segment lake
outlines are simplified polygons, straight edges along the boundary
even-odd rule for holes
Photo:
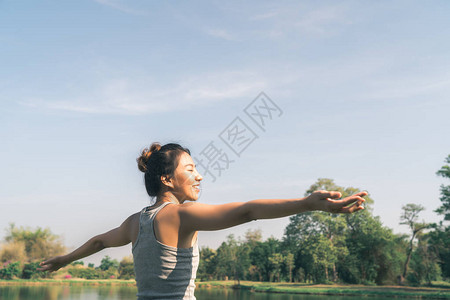
[[[0,286],[0,300],[58,300],[62,299],[67,300],[136,300],[137,287],[119,286],[73,286],[52,285],[48,286]],[[326,299],[341,300],[352,298],[351,297],[331,296],[316,296],[288,294],[260,293],[254,293],[242,290],[222,289],[212,289],[198,288],[195,293],[198,300],[207,300],[211,299],[218,300],[233,300],[237,299],[248,300],[318,300]],[[386,298],[370,297],[370,300],[380,300]],[[352,299],[358,300],[358,296]]]

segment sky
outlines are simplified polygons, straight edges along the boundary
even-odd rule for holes
[[[21,226],[49,228],[72,250],[93,236],[118,226],[130,215],[153,203],[146,193],[142,173],[137,169],[136,159],[142,150],[153,142],[177,142],[190,149],[193,157],[200,159],[214,148],[223,168],[224,157],[231,163],[219,173],[205,172],[199,202],[214,204],[266,198],[302,198],[307,190],[318,178],[332,178],[337,185],[367,190],[374,200],[373,213],[397,233],[407,232],[407,227],[398,225],[402,206],[410,202],[427,207],[420,217],[430,223],[444,219],[432,211],[439,206],[439,185],[449,183],[436,175],[450,151],[450,17],[450,1],[255,1],[139,1],[101,0],[70,1],[0,1],[0,219],[0,239],[4,238],[9,222]],[[199,245],[217,248],[230,233],[241,238],[247,229],[261,229],[264,238],[273,237],[281,239],[289,218],[261,220],[220,231],[199,233]],[[83,261],[98,263],[106,254],[118,260],[131,254],[131,246],[104,250]]]

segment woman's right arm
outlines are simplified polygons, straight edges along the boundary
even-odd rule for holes
[[[65,255],[54,257],[40,263],[41,268],[38,268],[39,271],[48,271],[52,272],[72,262],[91,255],[109,247],[117,247],[125,245],[132,241],[132,233],[134,228],[139,221],[139,213],[136,213],[127,218],[120,226],[105,233],[95,236],[87,241],[87,242],[72,252]]]
[[[254,220],[263,219],[279,218],[303,212],[317,210],[333,213],[352,213],[363,209],[362,203],[365,201],[362,197],[367,195],[367,192],[361,192],[340,200],[341,193],[330,191],[317,191],[305,198],[285,199],[264,199],[254,200],[247,202],[237,202],[220,205],[210,205],[198,203],[190,203],[181,205],[179,209],[180,222],[184,230],[188,231],[207,230],[218,230],[228,228]]]

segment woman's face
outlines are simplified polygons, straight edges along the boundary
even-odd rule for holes
[[[184,152],[180,156],[179,163],[174,173],[174,176],[172,182],[174,187],[172,192],[176,197],[180,204],[187,200],[194,201],[198,199],[200,190],[200,181],[202,180],[202,176],[199,174],[191,157],[188,153]]]

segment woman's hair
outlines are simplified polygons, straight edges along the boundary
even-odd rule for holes
[[[178,165],[180,156],[184,151],[190,155],[189,149],[185,148],[178,144],[174,143],[169,143],[162,146],[159,142],[154,142],[149,148],[145,148],[137,159],[138,166],[139,170],[145,173],[144,179],[147,192],[149,196],[153,197],[158,195],[161,189],[161,176],[166,176],[170,179],[174,174],[174,172]]]

